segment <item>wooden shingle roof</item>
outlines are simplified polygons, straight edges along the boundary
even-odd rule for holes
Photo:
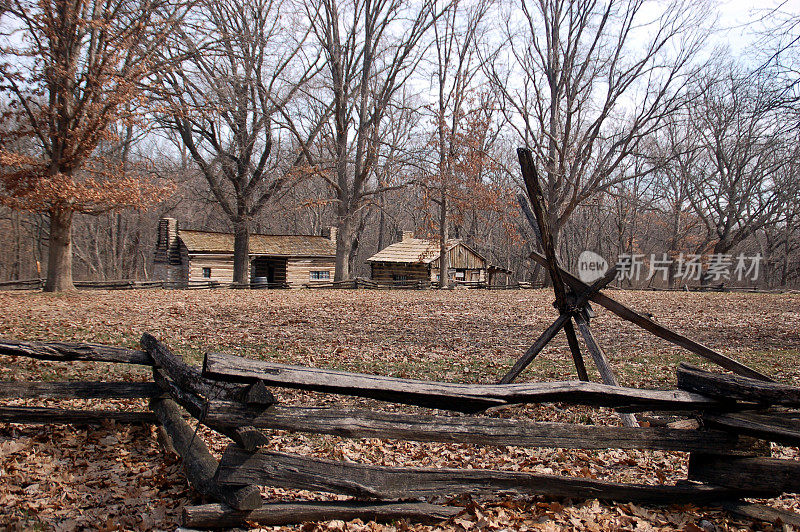
[[[249,254],[287,257],[335,257],[335,244],[330,239],[321,236],[301,235],[271,235],[251,234],[249,240]],[[234,235],[230,233],[224,233],[184,230],[179,230],[178,235],[186,247],[189,253],[213,252],[218,253],[234,253]]]
[[[367,262],[419,263],[424,264],[428,264],[438,259],[440,252],[439,242],[431,240],[412,238],[407,238],[383,249],[368,259]],[[461,243],[460,240],[453,239],[448,241],[447,246],[448,251]]]

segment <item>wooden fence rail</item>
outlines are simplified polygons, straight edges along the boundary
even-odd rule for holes
[[[734,404],[726,403],[697,394],[678,390],[663,391],[621,387],[580,381],[547,382],[541,383],[492,385],[421,381],[273,363],[208,352],[204,358],[203,375],[212,379],[235,382],[251,382],[260,381],[268,385],[371,398],[399,403],[471,413],[485,410],[491,407],[511,404],[552,402],[557,401],[598,406],[624,406],[629,409],[691,410],[701,408],[737,408]]]
[[[236,526],[257,520],[265,524],[288,524],[308,519],[389,519],[406,517],[422,521],[444,520],[458,513],[457,508],[400,500],[463,493],[505,492],[576,498],[596,498],[649,503],[702,502],[726,504],[737,512],[760,516],[781,514],[771,509],[730,502],[745,497],[767,497],[800,490],[800,462],[770,458],[768,442],[800,445],[800,388],[757,379],[713,373],[683,364],[677,369],[678,390],[647,390],[576,381],[488,385],[420,381],[279,364],[211,353],[206,355],[202,369],[189,365],[153,336],[144,333],[139,350],[93,344],[0,340],[0,354],[56,361],[100,361],[152,366],[153,382],[0,382],[0,398],[150,398],[151,412],[66,409],[0,405],[0,421],[19,423],[97,423],[110,419],[123,423],[158,423],[182,459],[188,479],[199,492],[222,503],[184,508],[183,521],[186,526]],[[688,482],[669,485],[624,484],[604,480],[501,470],[394,468],[285,454],[262,449],[270,440],[263,430],[284,430],[344,437],[578,449],[634,449],[690,452]],[[613,407],[627,411],[666,410],[698,420],[693,428],[600,426],[513,420],[484,415],[409,414],[361,408],[318,408],[279,405],[268,388],[272,386],[346,395],[473,414],[506,404],[551,402]],[[262,501],[257,485],[331,492],[375,500],[330,503]],[[184,418],[187,414],[231,440],[219,464]]]

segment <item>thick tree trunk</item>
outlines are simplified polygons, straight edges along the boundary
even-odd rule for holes
[[[234,221],[234,258],[233,281],[236,284],[243,284],[248,282],[249,260],[249,225],[246,218],[241,218]]]
[[[72,251],[71,230],[74,211],[68,207],[62,206],[57,206],[50,209],[50,231],[48,251],[48,261],[47,278],[44,289],[45,292],[57,292],[74,290],[72,274]]]
[[[339,281],[349,280],[352,275],[350,268],[350,256],[353,248],[354,238],[354,230],[351,216],[341,216],[339,222],[336,244],[335,271],[334,280]]]

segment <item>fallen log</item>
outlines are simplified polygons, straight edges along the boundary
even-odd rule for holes
[[[124,363],[146,365],[153,365],[153,361],[146,352],[119,347],[96,344],[61,342],[28,342],[5,339],[0,339],[0,355],[23,356],[38,359],[67,362],[72,361],[88,361]]]
[[[158,420],[152,412],[100,410],[72,410],[44,407],[24,407],[2,406],[0,410],[0,422],[13,423],[42,424],[59,424],[90,425],[101,424],[107,421],[129,424],[157,424]]]
[[[753,453],[753,440],[719,431],[707,431],[644,427],[634,428],[556,423],[538,423],[487,417],[459,417],[384,413],[361,409],[335,409],[274,406],[263,412],[258,412],[237,403],[211,400],[205,414],[206,422],[220,426],[246,426],[320,434],[329,434],[351,438],[373,438],[505,446],[543,447],[581,449],[643,449],[747,455]]]
[[[387,499],[438,497],[463,493],[485,493],[508,492],[580,499],[594,498],[651,503],[699,502],[742,497],[742,490],[706,486],[659,486],[624,484],[574,477],[492,470],[454,469],[396,468],[319,459],[262,450],[252,453],[232,444],[224,452],[216,479],[222,484],[240,485],[244,483],[345,494],[350,496]],[[748,495],[755,495],[758,491],[752,490]]]
[[[706,425],[736,434],[740,434],[788,445],[796,446],[800,445],[800,420],[782,415],[748,413],[724,414],[704,413],[702,419]]]
[[[64,382],[37,382],[33,381],[19,382],[2,381],[0,385],[0,398],[40,398],[65,399],[116,398],[145,398],[156,397],[162,393],[159,387],[153,383],[143,382],[88,382],[84,381]]]
[[[188,480],[197,491],[204,495],[225,503],[238,510],[251,510],[259,508],[262,502],[260,492],[256,487],[247,483],[237,486],[220,486],[214,478],[218,464],[202,440],[190,426],[182,419],[179,408],[175,402],[169,399],[153,399],[150,403],[151,408],[161,423],[172,442],[173,447],[181,458]]]
[[[629,388],[579,381],[572,381],[493,385],[422,381],[280,364],[208,352],[204,360],[203,375],[210,378],[236,382],[253,382],[260,380],[269,385],[371,398],[386,401],[471,413],[495,406],[512,403],[532,403],[561,401],[573,404],[649,409],[678,410],[724,407],[723,403],[700,395],[677,390],[665,391]]]
[[[590,296],[590,300],[604,307],[621,318],[632,323],[661,338],[714,362],[724,368],[741,375],[764,381],[772,382],[771,378],[743,364],[738,362],[678,333],[660,325],[645,317],[601,292],[595,292]],[[589,286],[576,277],[561,269],[562,278],[574,291],[579,292],[587,290]],[[545,265],[548,259],[533,251],[530,257],[540,264]]]
[[[677,370],[677,385],[679,389],[721,399],[727,398],[737,400],[773,405],[800,406],[800,387],[792,386],[740,376],[710,372],[689,364],[681,363]]]
[[[737,488],[747,491],[759,491],[776,495],[782,493],[795,493],[800,491],[800,461],[785,459],[754,457],[740,458],[724,456],[697,454],[690,454],[688,479],[725,487]]]
[[[395,520],[406,519],[419,523],[433,523],[445,520],[458,514],[463,508],[416,502],[408,502],[374,503],[351,501],[299,501],[295,502],[265,503],[259,509],[247,512],[239,512],[221,504],[211,504],[183,507],[181,521],[183,526],[211,528],[243,526],[247,523],[257,523],[262,526],[279,526],[318,521],[339,520],[347,521],[358,519],[363,521],[390,522]]]

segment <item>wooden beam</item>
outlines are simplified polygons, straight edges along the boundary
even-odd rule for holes
[[[546,258],[546,267],[552,282],[556,300],[556,306],[561,314],[566,313],[566,297],[565,286],[558,267],[559,262],[557,257],[543,193],[539,181],[538,173],[532,157],[532,153],[529,149],[519,148],[517,152],[523,178],[530,203],[535,215],[543,252]]]
[[[206,421],[219,426],[242,426],[320,434],[329,434],[350,438],[375,438],[502,446],[542,447],[580,449],[644,449],[746,455],[753,455],[754,440],[720,431],[706,431],[648,427],[634,428],[558,423],[542,423],[477,416],[465,417],[398,414],[361,409],[335,409],[274,406],[264,412],[257,412],[239,403],[211,401],[206,412]]]
[[[727,400],[738,400],[771,405],[800,406],[800,387],[792,386],[740,376],[710,372],[689,364],[681,363],[677,371],[677,384],[679,389]]]
[[[733,487],[748,491],[759,491],[773,495],[777,495],[781,493],[795,493],[800,492],[800,461],[788,459],[765,458],[759,457],[738,458],[713,455],[691,454],[689,465],[689,479],[724,487]]]
[[[178,356],[171,352],[169,348],[148,333],[144,333],[141,339],[142,346],[157,366],[163,369],[169,377],[183,391],[210,399],[245,400],[252,404],[258,403],[265,407],[274,403],[275,399],[269,391],[261,385],[260,389],[249,386],[234,385],[224,382],[213,381],[203,378],[199,369],[187,364]],[[258,392],[252,392],[255,388]]]
[[[512,382],[533,360],[556,335],[563,326],[568,322],[570,318],[569,314],[560,314],[558,318],[547,328],[516,362],[509,372],[498,382],[501,384],[507,384]]]
[[[612,386],[619,386],[619,382],[610,365],[604,352],[594,338],[588,323],[584,316],[580,315],[576,315],[574,319],[583,337],[588,349],[591,354],[601,376],[603,383]]]
[[[68,399],[113,398],[143,398],[156,397],[162,393],[159,387],[151,382],[96,382],[78,381],[66,382],[32,381],[15,382],[3,381],[0,385],[0,398],[35,398]]]
[[[418,523],[434,523],[448,519],[460,513],[463,509],[458,507],[435,505],[422,502],[401,502],[375,503],[351,501],[298,501],[294,502],[264,503],[261,508],[247,512],[238,512],[225,505],[219,504],[211,504],[183,507],[181,521],[184,526],[208,528],[235,527],[243,526],[249,523],[256,523],[262,526],[280,526],[310,522],[335,520],[350,521],[358,518],[364,521],[388,522],[405,519]]]
[[[202,373],[210,378],[239,382],[252,382],[260,379],[269,385],[378,399],[386,401],[466,412],[470,412],[509,403],[531,403],[561,401],[576,404],[647,409],[680,410],[726,406],[718,401],[696,394],[677,390],[667,391],[619,387],[595,383],[576,381],[549,382],[496,385],[422,381],[280,364],[214,353],[207,353]]]
[[[147,353],[140,351],[125,348],[95,344],[60,342],[29,342],[6,339],[0,339],[0,355],[15,356],[21,356],[44,360],[48,360],[65,362],[70,361],[87,361],[124,363],[146,365],[153,365],[153,361]]]
[[[695,503],[723,498],[737,498],[743,494],[741,490],[701,486],[678,486],[623,484],[576,477],[478,469],[458,469],[396,468],[319,459],[267,451],[248,452],[232,444],[226,449],[221,460],[217,478],[221,484],[234,484],[251,483],[261,485],[337,493],[361,497],[384,499],[439,497],[464,493],[493,493],[502,492],[582,499],[593,498],[652,503]]]
[[[564,322],[564,329],[568,342],[573,360],[578,376],[581,381],[589,382],[589,378],[580,348],[574,327],[571,319]]]
[[[182,407],[193,417],[197,419],[204,417],[206,408],[206,400],[197,394],[184,390],[168,378],[166,372],[160,368],[153,368],[153,374],[154,382],[159,388],[162,394],[167,394],[174,401]]]
[[[92,425],[101,424],[108,421],[129,424],[158,424],[158,419],[150,412],[98,410],[73,410],[45,407],[28,407],[4,406],[0,409],[0,422],[13,423],[40,424],[59,424]]]
[[[791,446],[800,446],[800,419],[777,414],[744,413],[726,414],[704,413],[702,418],[704,423],[710,426],[737,434],[741,434]]]
[[[225,503],[238,510],[251,510],[259,508],[262,502],[260,491],[254,486],[243,483],[238,486],[220,486],[215,479],[218,464],[202,440],[190,426],[182,419],[178,405],[170,399],[153,399],[150,404],[151,408],[161,423],[172,442],[174,448],[182,460],[185,472],[189,481],[195,489],[204,495]]]
[[[639,314],[622,304],[600,292],[595,292],[588,298],[609,310],[621,318],[634,324],[661,338],[714,362],[724,368],[741,375],[769,382],[775,382],[771,378],[749,367],[719,353],[674,331],[666,328]],[[561,270],[562,276],[567,284],[575,291],[585,291],[589,286],[562,269]],[[545,258],[537,253],[533,252],[530,257],[541,264],[546,262]]]
[[[560,314],[559,318],[544,332],[533,346],[518,360],[510,371],[500,380],[500,384],[506,384],[510,383],[530,364],[533,359],[557,333],[561,326],[566,324],[571,315],[565,312]],[[603,288],[615,278],[617,269],[615,264],[615,267],[611,269],[601,278],[596,281],[590,286],[572,299],[569,303],[569,311],[573,312],[584,307],[591,295]]]
[[[780,526],[786,524],[800,529],[800,514],[782,509],[774,508],[764,505],[744,502],[742,501],[725,501],[719,505],[725,510],[733,514],[755,520],[771,523]]]
[[[589,351],[592,356],[604,384],[612,386],[619,386],[618,380],[611,367],[603,350],[595,340],[592,333],[587,320],[581,313],[577,313],[574,317],[576,323],[583,337]],[[623,425],[629,427],[638,427],[639,425],[634,415],[629,413],[618,413]]]
[[[193,417],[206,426],[231,439],[248,450],[253,450],[260,446],[265,445],[269,442],[269,438],[254,428],[246,426],[239,426],[221,425],[207,419],[207,409],[208,403],[204,398],[180,388],[166,376],[166,372],[160,368],[154,368],[153,374],[155,383],[163,393],[167,393],[175,402],[181,406]],[[264,409],[259,407],[255,408],[245,408],[249,412],[260,412]]]

